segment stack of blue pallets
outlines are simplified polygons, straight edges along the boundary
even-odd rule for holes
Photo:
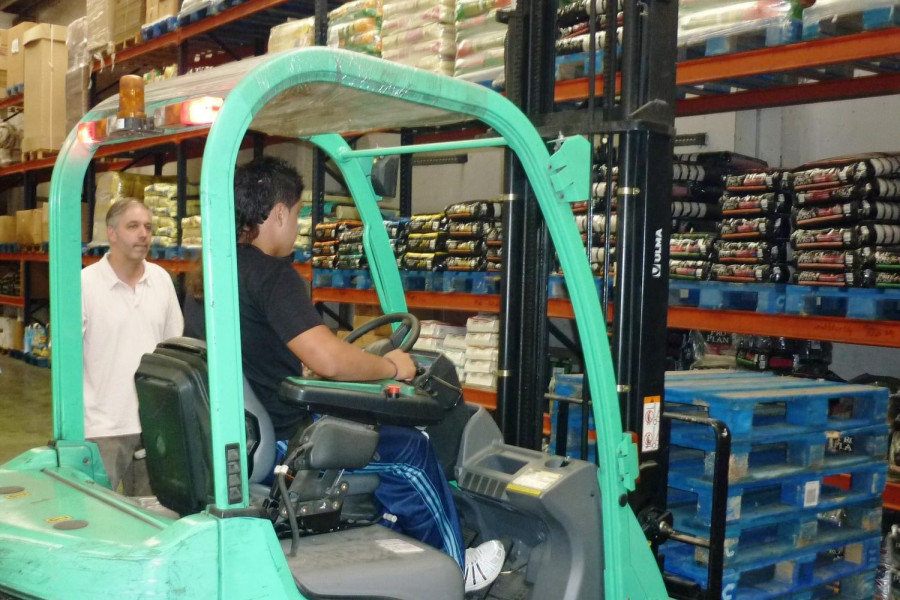
[[[723,597],[731,600],[804,599],[836,597],[858,600],[873,597],[880,548],[881,500],[886,474],[885,459],[889,436],[886,418],[889,396],[886,389],[749,372],[720,370],[668,373],[666,383],[666,411],[707,416],[724,422],[732,434],[732,454],[729,462],[723,583]],[[704,537],[710,534],[714,440],[708,429],[675,421],[672,426],[668,502],[675,518],[675,529]],[[706,585],[708,551],[669,540],[662,548],[667,571]]]

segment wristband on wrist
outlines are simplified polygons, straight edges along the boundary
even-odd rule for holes
[[[394,366],[394,373],[392,377],[389,378],[393,379],[396,379],[399,373],[399,368],[397,364],[390,358],[388,357],[383,357]]]

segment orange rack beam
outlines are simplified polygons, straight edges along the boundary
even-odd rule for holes
[[[24,308],[24,297],[14,296],[0,295],[0,305],[13,306],[13,307]]]

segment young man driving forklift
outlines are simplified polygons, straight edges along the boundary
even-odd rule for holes
[[[342,381],[367,381],[387,378],[410,380],[416,375],[416,365],[408,354],[397,348],[380,357],[338,339],[324,324],[312,303],[305,283],[291,265],[298,224],[303,180],[292,166],[268,156],[235,169],[235,216],[238,242],[237,261],[243,369],[246,379],[271,417],[279,440],[291,440],[307,415],[279,399],[278,387],[285,378],[301,374],[305,366],[323,378]],[[375,458],[363,471],[378,474],[381,481],[374,495],[384,514],[382,524],[445,551],[464,569],[466,592],[480,590],[491,584],[499,574],[506,555],[503,545],[495,539],[465,550],[459,520],[449,487],[426,434],[415,428],[381,425]],[[205,338],[200,284],[194,285],[185,299],[186,336]]]

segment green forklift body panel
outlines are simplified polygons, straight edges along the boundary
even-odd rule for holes
[[[55,446],[34,450],[0,467],[0,488],[25,487],[27,496],[0,495],[0,589],[27,597],[95,598],[99,592],[117,598],[301,598],[269,521],[230,515],[248,506],[247,464],[242,464],[239,495],[226,474],[225,447],[238,443],[244,456],[245,440],[234,221],[233,178],[240,145],[248,129],[309,140],[334,159],[344,175],[364,223],[364,242],[375,286],[385,313],[406,311],[401,281],[370,180],[372,156],[354,155],[341,133],[478,120],[494,129],[521,161],[542,211],[565,274],[593,392],[603,516],[604,582],[607,599],[667,598],[657,564],[631,508],[619,500],[634,486],[636,446],[622,428],[604,317],[569,202],[589,198],[590,147],[583,138],[571,138],[553,157],[527,118],[503,96],[484,87],[349,52],[320,48],[305,48],[235,63],[147,88],[147,114],[168,103],[208,95],[225,98],[207,137],[201,173],[201,205],[215,507],[198,515],[169,520],[130,504],[103,487],[109,485],[94,444],[84,442],[82,353],[80,204],[84,177],[96,148],[148,135],[162,136],[172,131],[166,128],[97,141],[80,140],[77,127],[67,136],[53,171],[50,198],[50,262]],[[100,104],[81,120],[84,124],[114,115],[115,98]],[[459,142],[431,145],[430,151],[462,147]],[[65,529],[74,521],[87,523],[79,528]]]

